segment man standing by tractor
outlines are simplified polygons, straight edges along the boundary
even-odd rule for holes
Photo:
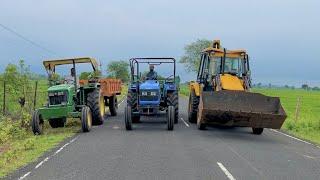
[[[150,64],[152,65],[149,65],[149,71],[146,76],[146,79],[149,80],[156,80],[157,78],[157,74],[154,70],[154,65]]]

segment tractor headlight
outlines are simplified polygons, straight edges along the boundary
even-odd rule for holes
[[[147,96],[147,92],[146,91],[142,91],[141,95],[143,96]]]
[[[156,96],[158,94],[155,92],[151,92],[150,95],[152,96]]]

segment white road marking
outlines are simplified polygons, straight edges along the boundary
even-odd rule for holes
[[[180,118],[188,128],[189,127],[191,126],[182,118]]]
[[[120,129],[120,127],[118,126],[113,126],[112,129]]]
[[[226,168],[222,163],[218,162],[217,163],[218,165],[224,173],[228,178],[230,180],[235,180],[235,179],[232,175]]]
[[[67,143],[64,145],[59,149],[54,153],[56,154],[63,150],[66,146],[70,144],[71,143]]]
[[[49,160],[49,157],[46,157],[46,158],[35,166],[35,169],[39,168],[43,163]]]
[[[71,142],[68,143],[71,143],[75,141],[78,137],[79,136],[76,137],[69,141]]]
[[[312,143],[305,141],[295,137],[289,135],[273,129],[269,129],[272,131],[283,135],[296,140],[307,144],[312,145]]]
[[[123,100],[118,104],[119,106],[122,102],[123,104],[123,102],[125,98],[121,99]]]
[[[30,171],[28,172],[19,178],[19,180],[21,180],[27,177],[31,172]]]

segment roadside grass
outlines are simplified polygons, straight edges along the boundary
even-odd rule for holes
[[[282,128],[286,132],[300,138],[311,141],[317,144],[320,144],[320,91],[309,91],[301,89],[290,89],[286,88],[280,89],[256,88],[252,91],[264,94],[269,96],[273,96],[280,97],[281,102],[288,116]],[[298,100],[300,97],[300,109],[298,105],[298,112],[296,115],[296,111]]]
[[[18,169],[32,162],[34,162],[46,152],[56,147],[64,140],[75,135],[77,133],[81,131],[81,124],[79,119],[68,119],[66,126],[63,128],[57,128],[55,129],[51,128],[47,121],[45,121],[45,127],[44,134],[38,136],[34,136],[31,129],[30,125],[29,125],[31,117],[29,113],[23,111],[22,115],[15,117],[15,120],[4,116],[0,116],[0,178],[4,177]],[[121,95],[117,97],[120,102],[124,98],[127,93],[127,85],[123,85]],[[47,88],[45,82],[43,82],[38,84],[41,92],[42,90],[44,93]],[[46,102],[47,94],[45,96],[40,98],[39,102]],[[39,103],[38,107],[44,105]],[[9,108],[12,108],[11,104]],[[106,110],[108,111],[108,107]]]
[[[43,135],[39,136],[34,136],[30,129],[21,128],[21,122],[11,120],[11,119],[6,118],[1,120],[0,125],[1,136],[0,143],[0,178],[4,177],[8,174],[21,167],[31,162],[35,161],[46,152],[51,149],[57,146],[61,142],[67,138],[72,136],[76,133],[80,131],[81,128],[79,120],[73,119],[68,120],[65,128],[52,129],[46,121],[45,126],[45,131]]]
[[[320,91],[309,91],[301,89],[277,88],[253,88],[251,91],[264,94],[269,96],[280,97],[281,103],[285,110],[288,116],[283,125],[281,129],[282,130],[297,137],[310,141],[317,144],[320,144]],[[180,94],[184,96],[189,96],[189,89],[188,85],[180,85]],[[298,108],[298,113],[296,117],[296,109],[298,101],[298,98],[300,98],[300,108]]]

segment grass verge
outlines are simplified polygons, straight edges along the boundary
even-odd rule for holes
[[[2,138],[0,141],[0,178],[4,177],[8,174],[21,167],[31,162],[35,161],[47,151],[57,146],[61,142],[67,138],[72,136],[80,130],[80,124],[78,120],[69,120],[65,128],[60,128],[54,129],[50,128],[48,124],[45,124],[45,133],[40,136],[34,136],[31,130],[27,130],[21,127],[21,122],[15,122],[10,119],[2,119],[0,123],[0,129]]]
[[[81,130],[81,122],[77,119],[68,119],[66,126],[64,128],[60,128],[52,129],[48,123],[48,121],[45,121],[45,130],[43,135],[39,136],[34,136],[29,126],[29,123],[31,118],[28,113],[22,113],[21,119],[19,121],[10,119],[6,117],[0,117],[0,179],[11,173],[17,169],[23,167],[29,163],[34,162],[46,152],[54,148],[67,138],[71,137]],[[117,97],[120,101],[126,96],[127,92],[127,86],[123,85],[121,95]]]

